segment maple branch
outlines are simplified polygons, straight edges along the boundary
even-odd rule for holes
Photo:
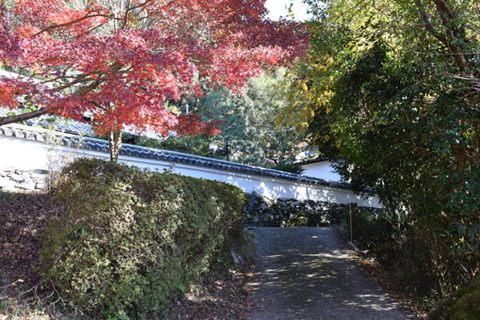
[[[75,86],[77,84],[88,82],[92,82],[91,84],[82,87],[79,91],[79,95],[82,96],[94,90],[104,82],[108,81],[108,75],[103,73],[98,73],[96,78],[94,78],[89,74],[83,74],[76,76],[68,76],[65,74],[68,70],[65,70],[62,76],[60,76],[41,82],[44,84],[54,82],[59,80],[74,79],[74,80],[54,88],[59,91]],[[111,73],[113,74],[119,72],[128,72],[134,67],[130,66],[121,71],[123,65],[116,62],[111,65]]]
[[[142,3],[138,3],[137,5],[131,6],[130,5],[130,0],[128,6],[126,9],[122,19],[123,20],[122,27],[123,28],[125,28],[127,24],[128,20],[128,14],[132,11],[141,8],[143,8],[146,13],[146,8],[153,5],[156,0],[146,0]],[[152,13],[148,14],[144,17],[138,17],[138,20],[145,20],[154,15]],[[165,4],[164,6],[167,7],[171,5],[176,2],[173,0]]]
[[[128,1],[127,7],[124,14],[123,18],[122,29],[123,29],[127,26],[128,20],[128,16],[130,9],[130,1]]]
[[[91,34],[92,32],[101,27],[105,25],[104,23],[99,23],[99,24],[93,27],[92,27],[85,31],[85,32],[74,35],[67,39],[69,39],[69,40],[82,38],[83,36]]]
[[[37,36],[45,32],[47,32],[53,29],[54,29],[71,25],[78,23],[91,18],[102,17],[104,17],[108,19],[117,19],[114,17],[115,16],[98,13],[92,15],[88,14],[83,17],[63,23],[59,24],[55,24],[47,27],[39,31],[30,37],[32,38]]]
[[[99,79],[97,79],[97,80],[88,86],[87,87],[83,87],[79,92],[80,97],[81,96],[85,95],[93,90],[95,90],[101,84],[101,80]]]
[[[84,82],[91,81],[95,81],[95,79],[84,74],[82,75],[74,78],[76,79],[72,81],[60,86],[54,88],[57,90],[61,90],[69,88],[77,84]],[[43,83],[52,82],[61,79],[66,79],[66,77],[60,77],[58,78],[46,81]]]
[[[127,25],[128,19],[128,15],[130,12],[131,11],[141,8],[146,9],[146,7],[150,4],[154,2],[154,0],[147,0],[142,3],[138,3],[138,4],[134,6],[130,6],[130,2],[131,4],[130,0],[127,9],[126,7],[125,13],[123,19],[123,28]]]
[[[109,109],[105,107],[104,107],[96,102],[92,100],[88,101],[97,108],[101,109],[102,110],[106,111]]]
[[[52,78],[50,78],[46,79],[41,82],[43,84],[51,83],[55,82],[59,80],[66,79],[74,79],[85,78],[86,76],[87,75],[83,74],[79,76],[70,76],[66,75],[66,71],[67,72],[69,68],[67,68],[63,71],[62,75]],[[62,87],[62,89],[66,88],[67,87]]]
[[[49,111],[45,108],[42,107],[32,112],[24,113],[12,116],[0,117],[0,126],[8,124],[22,121],[30,119],[46,114]]]

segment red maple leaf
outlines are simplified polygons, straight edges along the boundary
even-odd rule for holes
[[[32,102],[42,106],[52,113],[81,120],[85,111],[94,113],[95,128],[100,134],[120,130],[126,125],[134,126],[141,130],[152,128],[163,134],[175,128],[183,134],[205,132],[214,128],[190,116],[179,117],[165,109],[165,100],[179,100],[182,94],[193,92],[198,94],[199,88],[194,79],[207,76],[216,85],[222,85],[234,90],[245,85],[249,78],[259,74],[263,66],[288,64],[304,54],[308,44],[308,38],[301,25],[293,22],[273,22],[265,19],[266,11],[263,0],[134,0],[127,2],[115,0],[92,0],[74,5],[71,0],[17,0],[13,8],[0,7],[0,62],[11,67],[29,71],[31,78],[18,77],[13,79],[0,78],[0,104],[14,108],[18,105],[16,98],[19,94],[28,94]]]

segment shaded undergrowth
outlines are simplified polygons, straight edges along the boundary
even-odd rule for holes
[[[39,258],[38,252],[42,244],[39,236],[49,221],[63,213],[64,208],[53,200],[53,195],[49,193],[18,193],[0,192],[0,320],[23,320],[72,319],[79,320],[88,318],[78,311],[69,307],[69,302],[52,288],[51,284],[43,283],[35,271]],[[216,271],[204,276],[197,285],[192,286],[184,298],[172,301],[174,305],[168,319],[248,319],[250,292],[247,285],[252,260],[247,258],[247,265],[240,268],[230,265],[228,269],[221,269],[228,257],[218,257]],[[236,248],[237,252],[242,256],[246,257],[253,249],[247,245]],[[249,240],[245,240],[248,245]]]

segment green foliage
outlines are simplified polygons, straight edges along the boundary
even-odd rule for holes
[[[318,19],[310,23],[312,49],[306,62],[298,67],[290,98],[290,113],[296,109],[305,117],[297,125],[299,129],[306,127],[323,155],[337,161],[337,166],[343,177],[359,190],[367,187],[380,197],[386,208],[386,216],[377,221],[361,216],[359,222],[365,230],[359,230],[365,245],[372,248],[397,271],[401,280],[414,286],[419,293],[444,296],[455,290],[457,284],[465,282],[480,271],[480,207],[478,195],[480,188],[480,159],[478,150],[480,145],[480,92],[477,88],[479,82],[480,66],[477,55],[470,54],[480,50],[480,40],[474,36],[480,29],[476,11],[470,2],[435,1],[377,1],[373,3],[355,0],[334,0],[322,8],[309,1]],[[384,223],[389,235],[384,234]]]
[[[461,281],[465,271],[455,268],[455,260],[449,249],[431,230],[425,229],[420,230],[417,226],[403,223],[398,227],[395,217],[386,210],[378,211],[374,213],[356,208],[352,209],[352,233],[354,242],[362,249],[366,249],[375,254],[377,260],[387,267],[394,279],[401,280],[401,284],[405,291],[419,298],[429,296],[434,293],[432,298],[439,299],[435,294],[449,291],[438,277],[438,271],[442,272],[443,276],[451,281]],[[350,214],[348,208],[342,218],[342,224],[350,240]],[[427,300],[419,302],[425,307],[430,307]]]
[[[358,243],[361,244],[361,247],[373,250],[382,257],[383,253],[389,253],[392,248],[392,240],[393,228],[385,211],[383,210],[379,210],[374,213],[364,210],[355,206],[346,206],[341,223],[349,240],[353,235],[353,239]],[[352,232],[350,235],[350,218],[352,221]]]
[[[301,167],[301,165],[294,163],[281,163],[277,165],[276,165],[270,168],[277,170],[293,173],[298,174],[302,174],[305,170],[305,169]]]
[[[142,146],[169,150],[191,154],[209,157],[211,156],[211,152],[209,148],[209,145],[213,138],[209,137],[205,134],[194,135],[188,135],[181,137],[169,137],[163,140],[156,140],[145,138],[140,138],[135,144]]]
[[[11,201],[16,195],[15,193],[3,191],[0,191],[0,203],[5,202],[3,203],[7,203]]]
[[[181,295],[205,272],[223,247],[226,239],[242,230],[241,220],[244,196],[241,190],[229,185],[170,174],[151,173],[109,162],[81,159],[63,169],[56,197],[65,204],[66,213],[51,223],[43,234],[43,246],[40,253],[39,272],[43,278],[51,282],[62,296],[70,301],[73,306],[96,318],[129,319],[155,312],[162,314],[167,307],[170,300]]]
[[[219,135],[212,138],[212,142],[218,143],[219,148],[214,157],[255,165],[265,165],[269,162],[281,162],[295,156],[298,151],[298,144],[305,140],[305,136],[286,123],[277,121],[277,115],[285,108],[284,97],[286,88],[283,84],[286,70],[281,68],[274,72],[265,72],[259,77],[250,79],[248,85],[242,93],[231,93],[228,89],[221,87],[208,87],[203,79],[200,83],[206,94],[202,97],[189,97],[177,107],[182,108],[187,102],[191,112],[200,116],[205,121],[220,121],[219,127],[223,132]],[[175,150],[180,150],[173,146]]]
[[[478,315],[480,314],[480,277],[476,276],[469,283],[459,290],[436,312],[432,315],[431,320],[473,320],[478,319]]]

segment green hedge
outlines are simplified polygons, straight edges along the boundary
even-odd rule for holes
[[[43,246],[40,253],[39,273],[47,280],[52,283],[61,295],[83,312],[95,318],[126,319],[144,316],[153,312],[161,314],[173,297],[178,297],[208,269],[213,259],[219,256],[226,240],[233,235],[241,234],[244,197],[242,190],[230,185],[166,173],[147,172],[123,165],[97,160],[80,159],[64,169],[57,190],[57,198],[64,203],[66,213],[52,222],[43,234]]]
[[[430,315],[429,319],[436,320],[475,320],[479,319],[480,311],[480,276],[475,276],[470,282],[463,286],[454,294],[438,309]]]

